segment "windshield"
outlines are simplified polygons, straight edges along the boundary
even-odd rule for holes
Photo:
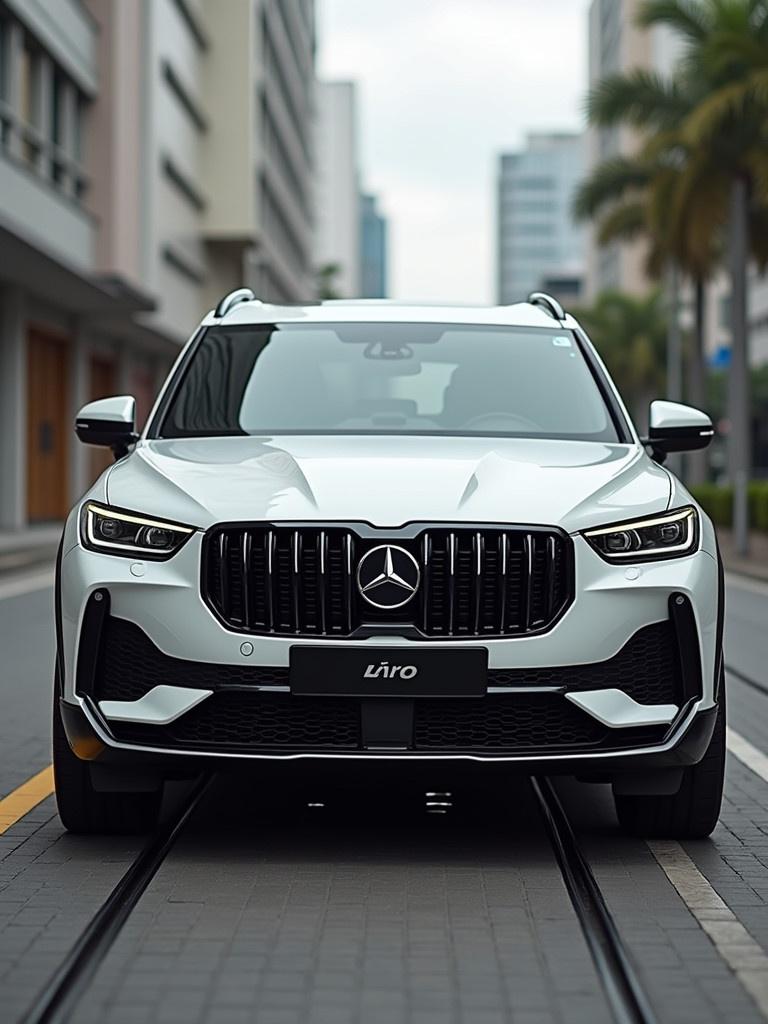
[[[474,435],[618,441],[617,432],[595,379],[572,332],[563,330],[444,324],[287,324],[210,328],[198,344],[165,413],[159,433],[163,437],[295,434],[419,434]]]

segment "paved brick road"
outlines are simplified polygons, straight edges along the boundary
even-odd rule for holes
[[[234,776],[220,779],[142,899],[75,1014],[77,1022],[125,1022],[298,1024],[302,1022],[448,1022],[599,1023],[610,1018],[526,783],[519,781],[489,804],[478,804],[456,788],[455,806],[445,817],[414,815],[399,798],[382,808],[379,789],[340,810],[291,807],[281,814],[259,808],[259,784]],[[753,1004],[642,843],[619,835],[606,788],[562,782],[564,801],[662,1022],[750,1022],[761,1020]],[[0,838],[0,973],[4,1021],[16,1021],[140,846],[136,839],[82,839],[63,835],[49,799]],[[5,793],[47,764],[50,679],[50,592],[40,591],[0,603],[0,675],[6,713],[0,718],[0,791]],[[768,950],[768,785],[732,758],[722,821],[711,842],[685,844],[685,849],[756,940]],[[754,623],[768,621],[768,600],[752,590],[732,590],[728,629],[739,671],[763,671],[765,635]],[[768,697],[731,678],[731,724],[757,747],[768,751]]]

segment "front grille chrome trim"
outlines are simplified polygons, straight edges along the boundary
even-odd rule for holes
[[[258,635],[340,639],[384,635],[431,640],[501,639],[549,632],[570,606],[574,597],[574,555],[572,538],[557,528],[503,524],[441,524],[419,523],[392,529],[329,522],[325,523],[254,523],[220,524],[210,529],[204,538],[201,571],[201,594],[208,607],[227,629]],[[375,544],[403,545],[417,560],[423,577],[417,602],[398,612],[368,608],[358,598],[355,579],[357,559]]]

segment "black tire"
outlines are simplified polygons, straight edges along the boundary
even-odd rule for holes
[[[157,824],[162,792],[126,792],[108,793],[96,791],[92,786],[89,763],[80,759],[72,752],[65,734],[59,708],[59,687],[57,679],[54,689],[53,722],[53,761],[56,798],[60,818],[67,831],[82,834],[133,834],[151,831]]]
[[[708,837],[717,825],[721,805],[725,767],[726,737],[726,702],[724,678],[720,679],[718,710],[714,731],[705,755],[699,763],[684,769],[682,785],[676,794],[663,796],[627,795],[614,794],[617,815],[622,829],[629,834],[650,838],[691,839]]]

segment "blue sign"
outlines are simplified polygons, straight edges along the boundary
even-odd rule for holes
[[[709,363],[710,368],[716,370],[729,369],[731,362],[731,350],[729,346],[722,345],[717,348],[714,353],[710,356]]]

